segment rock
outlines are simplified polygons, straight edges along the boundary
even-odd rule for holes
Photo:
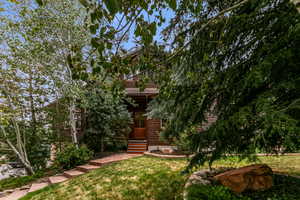
[[[15,191],[12,189],[7,189],[9,190],[5,190],[4,192],[9,193],[11,193]]]
[[[0,155],[0,161],[2,162],[7,160],[7,156],[6,155],[2,155],[1,157]]]
[[[214,174],[214,171],[205,170],[201,170],[201,171],[194,172],[189,178],[186,183],[184,189],[185,187],[183,194],[183,199],[186,200],[187,200],[187,188],[191,186],[192,185],[196,184],[207,185],[212,185],[213,180],[212,178]]]
[[[5,192],[0,192],[0,198],[6,196],[7,193]]]
[[[1,165],[0,166],[0,180],[7,178],[13,177],[17,177],[26,175],[26,170],[23,168],[12,168],[14,167],[8,164],[3,164]]]
[[[240,193],[247,190],[257,191],[258,190],[265,190],[271,188],[273,183],[272,179],[272,175],[273,173],[271,168],[264,164],[256,164],[228,171],[225,172],[214,176],[214,179],[219,182],[223,185],[229,188],[233,191],[237,193]]]
[[[161,151],[165,154],[170,154],[174,153],[174,149],[170,148],[161,148]]]
[[[27,185],[20,187],[20,190],[25,190],[30,189],[30,185]]]

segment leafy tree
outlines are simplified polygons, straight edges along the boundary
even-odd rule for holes
[[[1,51],[0,56],[1,60],[0,95],[0,101],[6,109],[1,112],[3,119],[1,125],[2,130],[1,135],[4,142],[9,143],[11,148],[26,167],[31,174],[35,169],[41,167],[47,157],[45,149],[49,150],[49,145],[51,137],[50,121],[47,117],[48,112],[47,107],[49,103],[64,97],[69,100],[66,104],[69,111],[69,117],[70,127],[74,127],[72,133],[74,143],[77,143],[77,134],[75,126],[75,100],[79,98],[82,81],[75,81],[73,75],[69,60],[76,60],[76,64],[80,63],[82,67],[86,66],[88,58],[84,59],[82,53],[88,51],[89,34],[85,29],[81,15],[82,7],[78,4],[74,5],[72,1],[49,1],[45,6],[37,7],[34,1],[26,1],[18,3],[11,8],[15,14],[15,19],[8,16],[1,16],[0,30],[1,40]],[[43,159],[42,163],[39,159]]]
[[[123,139],[127,139],[129,134],[130,130],[129,126],[132,121],[131,115],[127,109],[125,93],[120,90],[119,86],[115,85],[112,91],[109,88],[111,87],[104,87],[94,83],[90,87],[92,88],[86,92],[86,96],[82,102],[82,106],[85,110],[86,124],[83,141],[89,148],[96,152],[104,152],[107,141],[114,141],[119,138]]]
[[[160,86],[160,95],[153,104],[150,116],[168,116],[168,125],[165,131],[166,137],[178,137],[182,134],[188,134],[191,142],[191,149],[198,154],[193,159],[190,165],[203,164],[206,160],[211,165],[214,160],[218,159],[227,153],[237,153],[247,156],[255,152],[256,147],[269,153],[275,151],[277,147],[289,147],[299,144],[299,50],[299,14],[293,1],[283,0],[274,0],[182,1],[124,1],[120,2],[115,0],[101,1],[80,1],[90,12],[91,32],[95,34],[91,44],[99,53],[105,65],[95,65],[93,69],[104,66],[110,72],[117,73],[125,73],[129,68],[119,52],[120,43],[124,42],[122,37],[117,40],[119,32],[129,35],[141,48],[146,48],[152,45],[157,46],[153,39],[158,29],[166,19],[163,13],[167,10],[171,11],[174,15],[168,15],[170,23],[160,34],[164,34],[164,41],[161,45],[164,50],[168,50],[166,59],[162,61],[146,58],[139,61],[137,65],[143,69],[153,71],[155,79]],[[216,120],[199,133],[199,127],[208,120],[208,115],[216,116]],[[119,21],[120,26],[107,26],[115,20]],[[130,35],[130,31],[134,31],[134,35]]]
[[[169,114],[169,123],[165,132],[165,136],[176,137],[183,133],[188,133],[192,151],[197,153],[191,162],[190,167],[196,164],[203,164],[207,160],[211,166],[213,161],[222,157],[227,153],[236,153],[246,157],[255,153],[256,148],[267,152],[277,152],[279,147],[289,148],[300,144],[299,132],[300,80],[299,40],[300,36],[299,22],[300,16],[294,5],[287,1],[253,1],[226,1],[222,2],[212,1],[207,1],[200,11],[200,20],[195,22],[186,30],[176,35],[187,39],[174,41],[179,47],[175,53],[179,56],[174,61],[171,75],[165,80],[161,82],[161,91],[159,97],[153,105],[152,115],[164,112]],[[213,115],[218,119],[211,121],[211,125],[200,131],[198,127],[208,121],[208,114]],[[178,17],[185,17],[180,13]]]

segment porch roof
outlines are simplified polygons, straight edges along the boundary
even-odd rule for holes
[[[126,94],[130,96],[145,96],[149,95],[158,94],[159,92],[160,91],[156,88],[146,88],[142,91],[141,92],[139,88],[126,88],[125,91],[126,89]]]

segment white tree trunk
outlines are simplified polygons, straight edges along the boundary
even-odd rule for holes
[[[24,135],[23,139],[22,136],[19,126],[15,117],[14,115],[11,119],[15,134],[16,138],[16,144],[13,144],[10,139],[9,141],[8,134],[5,129],[4,126],[0,125],[5,141],[17,156],[25,167],[25,168],[29,174],[34,174],[34,171],[32,166],[28,158],[28,157],[25,145],[26,139],[25,141],[26,136]],[[14,110],[13,101],[11,97],[7,92],[3,91],[2,92],[6,98],[8,103],[8,107],[12,110]],[[2,118],[1,113],[0,111],[0,119]]]
[[[3,126],[0,125],[1,127],[2,132],[5,138],[6,138],[5,141],[8,145],[13,151],[17,156],[21,162],[25,167],[26,171],[30,174],[34,174],[34,171],[32,167],[30,162],[29,162],[25,147],[25,146],[22,142],[21,138],[21,134],[19,130],[19,128],[16,122],[14,122],[14,127],[16,135],[17,140],[17,144],[15,146],[7,137],[8,134],[7,134]]]
[[[77,148],[78,148],[77,130],[76,125],[76,120],[75,116],[76,112],[76,108],[75,104],[72,99],[70,105],[69,110],[69,114],[70,130],[71,134],[73,143],[74,143]]]

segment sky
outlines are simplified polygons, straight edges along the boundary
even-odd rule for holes
[[[164,18],[165,16],[166,20],[161,26],[157,27],[157,31],[155,37],[154,36],[154,41],[157,41],[158,43],[162,42],[163,37],[162,39],[161,36],[162,36],[161,32],[169,25],[170,22],[170,19],[175,15],[173,11],[169,9],[165,9],[164,11],[163,9]],[[135,45],[134,41],[130,40],[124,44],[125,49],[131,49],[135,47]],[[134,25],[131,29],[130,35],[129,36],[129,38],[133,38],[134,37],[130,37],[131,36],[134,34],[135,27]],[[150,17],[150,22],[156,21],[155,20],[154,15]],[[158,13],[153,13],[153,15],[157,14]]]
[[[161,33],[163,29],[167,27],[169,23],[171,18],[174,16],[174,12],[173,11],[169,9],[165,9],[164,11],[163,9],[164,18],[165,16],[166,20],[160,27],[157,27],[157,32],[154,38],[154,41],[157,41],[158,43],[162,42]],[[5,10],[0,12],[0,16],[9,16],[13,19],[16,18],[16,10],[15,12],[12,8],[12,3],[11,3],[7,0],[0,0],[0,10],[4,9]],[[123,45],[122,47],[128,50],[129,50],[135,47],[136,43],[132,40],[134,34],[135,26],[132,26],[132,27],[129,33],[129,38],[132,38],[127,42],[123,43]],[[153,22],[155,20],[154,15],[155,15],[158,14],[154,12],[153,15],[149,17],[150,21],[151,22]],[[116,26],[118,21],[116,19],[113,21],[113,25],[115,25]],[[117,18],[121,18],[121,16],[117,14]],[[145,16],[146,15],[145,13],[141,13]]]

